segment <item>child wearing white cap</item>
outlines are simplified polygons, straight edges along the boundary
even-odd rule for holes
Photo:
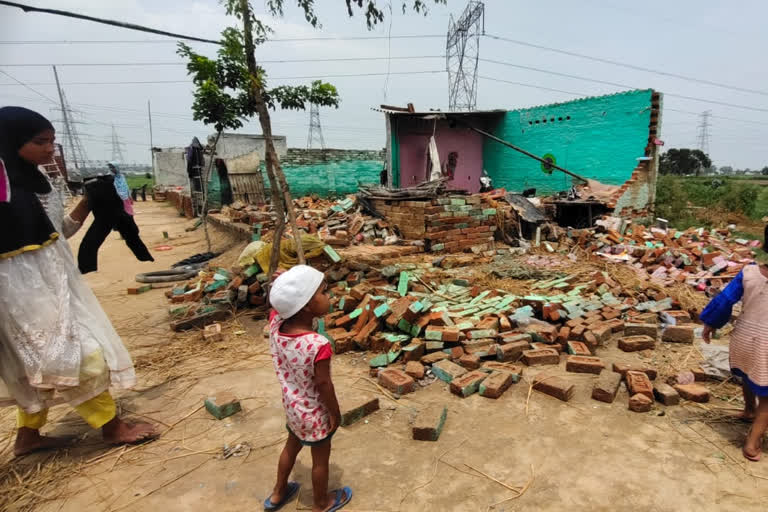
[[[331,344],[326,338],[312,330],[314,319],[328,313],[330,305],[323,273],[306,265],[297,265],[279,275],[273,282],[269,296],[273,310],[270,316],[270,348],[276,374],[282,390],[282,400],[286,415],[286,425],[289,435],[279,460],[276,483],[272,493],[264,502],[264,510],[277,511],[298,494],[299,483],[287,481],[302,446],[310,446],[312,453],[313,512],[332,512],[342,508],[351,500],[352,492],[348,486],[328,493],[329,460],[331,448],[331,439],[340,423],[341,416],[330,372]]]

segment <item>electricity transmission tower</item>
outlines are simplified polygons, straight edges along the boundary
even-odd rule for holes
[[[310,109],[310,122],[307,143],[307,149],[312,149],[313,144],[316,140],[319,141],[320,147],[321,149],[325,149],[325,145],[320,120],[319,106],[316,104],[311,104]]]
[[[86,167],[87,156],[78,134],[76,126],[77,122],[74,118],[73,111],[70,107],[60,83],[57,71],[55,66],[53,66],[54,75],[60,102],[60,109],[62,114],[63,136],[66,160],[72,163],[78,175],[82,175],[82,170]]]
[[[477,76],[479,53],[480,35],[484,33],[484,5],[482,1],[470,0],[467,6],[459,19],[455,21],[451,14],[446,45],[446,65],[449,81],[449,110],[453,111],[462,110],[470,111],[476,109],[477,91]]]
[[[698,146],[700,150],[704,153],[708,155],[709,153],[709,146],[710,134],[709,129],[710,125],[709,122],[709,118],[711,114],[710,110],[700,113],[701,121],[698,127],[699,131],[698,136]]]
[[[124,144],[120,140],[115,129],[114,124],[112,124],[111,142],[111,146],[112,160],[120,163],[124,163],[123,150]]]

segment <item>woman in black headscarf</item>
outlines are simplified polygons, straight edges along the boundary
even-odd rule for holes
[[[71,236],[87,213],[81,210],[77,220],[63,214],[63,208],[44,207],[54,204],[50,182],[37,166],[52,161],[55,133],[53,127],[43,116],[22,107],[2,107],[0,111],[0,405],[16,405],[18,409],[18,430],[15,448],[16,456],[62,445],[62,440],[41,436],[39,430],[46,422],[48,406],[67,401],[93,428],[101,428],[106,442],[113,443],[139,442],[155,436],[154,426],[144,423],[130,424],[117,418],[115,403],[109,392],[110,385],[126,388],[135,384],[135,374],[130,357],[95,296],[78,271],[68,244],[60,238],[60,232]]]

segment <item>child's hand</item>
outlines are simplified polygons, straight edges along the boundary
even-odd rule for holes
[[[715,330],[711,326],[705,325],[702,332],[702,338],[707,344],[711,343],[711,336],[714,334]]]
[[[341,420],[341,415],[331,414],[330,423],[330,432],[334,432],[339,428]]]

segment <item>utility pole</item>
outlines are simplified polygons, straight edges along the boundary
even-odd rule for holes
[[[446,44],[446,68],[449,79],[449,111],[456,111],[461,110],[470,111],[476,109],[477,95],[477,77],[479,54],[480,35],[484,35],[484,5],[482,1],[476,0],[470,0],[467,6],[459,19],[456,22],[451,14]]]
[[[61,111],[62,111],[64,126],[69,144],[69,147],[72,153],[70,156],[77,172],[77,174],[81,174],[78,165],[77,156],[74,154],[75,150],[75,145],[73,139],[73,131],[68,109],[65,105],[64,95],[61,87],[56,67],[54,64],[53,70],[59,98]]]
[[[152,170],[153,183],[156,183],[153,150],[154,145],[153,144],[153,131],[152,124],[151,105],[149,99],[147,103],[148,105],[148,119],[149,123],[150,145],[150,163]]]
[[[314,140],[318,139],[322,150],[326,148],[322,131],[320,120],[319,105],[313,103],[310,106],[310,121],[309,132],[307,142],[307,150],[312,149]]]
[[[699,131],[698,136],[698,148],[704,153],[708,155],[709,153],[709,144],[710,134],[709,129],[710,125],[709,120],[711,114],[711,110],[708,110],[701,113],[700,116],[701,120],[698,126]]]

